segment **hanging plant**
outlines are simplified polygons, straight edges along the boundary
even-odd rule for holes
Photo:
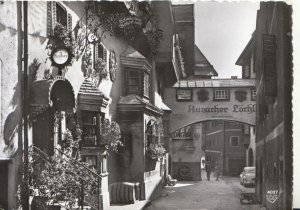
[[[150,46],[150,48],[153,54],[156,55],[158,52],[162,38],[163,38],[163,31],[160,29],[155,29],[153,30],[152,30],[145,32],[145,34],[147,38],[148,43]]]
[[[209,92],[205,89],[200,89],[197,93],[198,99],[200,102],[204,102],[208,100],[209,100]]]
[[[100,58],[101,59],[97,59],[94,65],[94,67],[90,76],[95,87],[98,87],[101,81],[108,76],[108,73],[106,68],[106,64],[105,60]]]
[[[139,30],[140,32],[141,28],[141,19],[137,17],[133,16],[126,16],[119,19],[119,25],[120,31],[128,40],[132,41],[135,37]]]
[[[245,101],[247,96],[247,92],[244,90],[238,90],[236,92],[235,90],[235,95],[236,101],[237,99],[240,103],[241,102]]]
[[[82,61],[81,68],[84,77],[90,77],[91,74],[93,70],[92,65],[93,65],[92,54],[91,48],[90,45],[87,45],[85,52],[82,57]]]

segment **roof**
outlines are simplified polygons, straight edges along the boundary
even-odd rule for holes
[[[153,106],[155,105],[150,104],[150,103],[140,97],[140,96],[133,94],[130,95],[124,96],[123,97],[121,96],[118,102],[118,104],[123,104],[140,105],[147,104]],[[159,101],[156,105],[156,107],[162,110],[169,111],[171,111],[171,109],[165,104],[161,101]]]
[[[247,44],[243,51],[240,55],[235,64],[240,66],[242,65],[249,60],[250,57],[253,50],[254,45],[254,41],[253,37],[255,36],[255,31],[254,31],[251,38]]]
[[[218,74],[214,68],[198,47],[196,44],[194,47],[194,54],[195,70],[194,74],[197,75],[214,76],[218,76]]]
[[[254,87],[256,83],[255,84],[255,79],[209,79],[205,80],[181,80],[176,82],[173,86],[174,87],[180,87],[184,88],[191,87],[196,88],[209,87],[213,88],[218,87]]]
[[[109,98],[102,92],[93,85],[91,81],[87,78],[86,78],[80,87],[79,94],[93,95],[97,96],[101,96],[108,100]]]

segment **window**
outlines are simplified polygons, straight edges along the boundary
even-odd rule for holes
[[[72,17],[70,13],[69,15],[66,9],[61,3],[48,1],[47,4],[47,35],[49,36],[53,34],[53,31],[55,27],[58,23],[60,24],[69,30],[72,30]]]
[[[228,100],[230,99],[229,95],[230,97],[230,93],[229,90],[218,90],[220,89],[214,91],[214,99],[217,100]]]
[[[96,113],[94,112],[90,112],[86,111],[82,113],[83,119],[83,139],[82,144],[88,146],[96,146],[97,144],[97,120]]]
[[[250,126],[245,124],[246,125],[243,125],[244,136],[245,135],[250,135]]]
[[[237,136],[231,136],[230,139],[230,146],[235,147],[239,146],[239,137]]]
[[[144,96],[148,98],[149,98],[150,94],[150,77],[148,73],[138,69],[127,68],[126,71],[126,84],[127,94],[136,94],[140,96]]]
[[[141,86],[140,76],[140,72],[141,71],[137,70],[128,69],[127,72],[127,94],[136,94],[140,92]]]
[[[68,21],[68,17],[66,9],[59,3],[56,3],[56,22],[66,27],[67,27]]]
[[[107,53],[106,50],[101,43],[98,43],[94,45],[94,53],[95,51],[94,57],[95,55],[95,60],[102,59],[105,61],[106,61],[106,57]]]
[[[150,96],[150,87],[149,80],[149,76],[146,72],[144,75],[144,90],[143,88],[144,92],[144,95],[148,97]]]
[[[177,89],[176,93],[176,97],[177,101],[192,101],[192,90],[188,89]]]
[[[256,89],[251,89],[251,100],[255,101],[256,99]]]
[[[248,79],[246,78],[250,78],[250,64],[247,64],[243,66],[242,69],[242,77]]]

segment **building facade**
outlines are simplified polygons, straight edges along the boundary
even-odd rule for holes
[[[0,39],[9,41],[1,43],[1,48],[8,50],[0,52],[1,75],[1,181],[1,207],[12,209],[17,207],[16,191],[18,185],[23,143],[31,145],[50,156],[56,153],[62,142],[67,131],[75,132],[78,125],[82,132],[80,147],[82,160],[93,166],[101,180],[98,198],[94,199],[100,209],[108,209],[111,203],[132,202],[132,200],[116,198],[123,188],[116,192],[114,187],[125,182],[138,189],[136,199],[143,200],[150,200],[160,195],[164,178],[168,172],[166,153],[163,147],[167,147],[170,109],[163,103],[162,93],[164,87],[173,83],[176,77],[172,62],[172,46],[169,42],[173,37],[171,2],[136,3],[137,5],[121,2],[42,2],[3,2],[0,6],[1,13],[0,22],[1,26]],[[107,120],[117,122],[121,131],[121,141],[124,146],[118,154],[108,149],[103,142],[102,126]],[[161,150],[161,156],[153,158],[148,152]],[[127,25],[134,24],[136,31],[130,31]],[[55,46],[63,48],[57,54]],[[58,39],[65,39],[58,46]],[[171,75],[166,80],[164,74]],[[68,54],[68,49],[72,49],[72,53]],[[66,62],[64,56],[69,56]],[[153,22],[151,18],[157,18]]]
[[[281,2],[262,2],[257,13],[256,24],[256,28],[248,44],[238,60],[237,64],[243,66],[243,69],[248,69],[249,61],[256,76],[257,87],[256,90],[256,101],[257,105],[256,122],[255,143],[256,189],[257,200],[269,209],[292,209],[292,136],[291,123],[292,113],[291,108],[292,76],[291,33],[291,6]],[[276,198],[275,200],[269,199],[272,191]],[[251,76],[248,73],[243,75]]]
[[[255,79],[256,77],[256,72],[254,68],[254,53],[253,49],[254,49],[255,42],[253,38],[251,38],[247,45],[240,56],[236,62],[236,65],[238,65],[242,67],[242,78],[245,79]],[[256,157],[255,153],[256,149],[255,138],[256,127],[251,125],[250,130],[250,139],[249,143],[245,143],[246,149],[246,165],[249,166],[254,166],[255,164],[255,157]],[[256,100],[256,89],[253,89],[253,100]],[[255,37],[255,32],[251,35]]]

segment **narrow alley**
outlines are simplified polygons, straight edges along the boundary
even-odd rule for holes
[[[174,186],[167,186],[164,190],[163,197],[152,202],[146,209],[147,210],[205,210],[261,210],[260,205],[256,204],[240,204],[240,194],[243,188],[244,187],[240,185],[238,177],[222,177],[220,181],[216,181],[214,177],[209,181],[204,176],[203,181],[180,181]],[[251,190],[249,187],[247,190]]]

